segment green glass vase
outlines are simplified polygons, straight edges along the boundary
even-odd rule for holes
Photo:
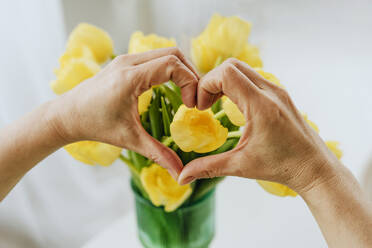
[[[215,229],[215,188],[197,201],[182,207],[172,212],[165,212],[163,208],[154,206],[151,202],[141,196],[133,182],[131,184],[135,197],[136,214],[139,239],[145,248],[204,248],[208,247],[214,237]]]

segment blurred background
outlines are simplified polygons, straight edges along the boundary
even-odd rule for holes
[[[372,2],[368,0],[345,1],[263,0],[225,1],[169,0],[15,0],[0,2],[0,113],[0,128],[10,123],[42,103],[55,97],[49,87],[49,81],[54,79],[53,70],[57,65],[58,58],[63,51],[67,35],[79,22],[89,22],[106,30],[114,40],[116,54],[126,53],[129,37],[136,30],[175,38],[185,53],[189,52],[190,38],[199,34],[206,25],[212,14],[217,12],[223,15],[237,15],[252,22],[253,26],[249,41],[260,48],[265,70],[275,74],[287,88],[298,108],[319,126],[323,139],[339,141],[344,152],[343,162],[354,174],[362,184],[368,194],[372,195],[372,46]],[[80,247],[92,243],[103,233],[113,228],[114,223],[132,213],[133,202],[128,183],[128,171],[124,164],[117,162],[108,168],[87,166],[74,160],[63,149],[49,157],[28,173],[0,205],[0,247]],[[217,208],[217,235],[211,247],[307,247],[327,247],[311,214],[301,198],[280,198],[266,193],[253,180],[229,178],[219,186]],[[111,239],[112,247],[126,239],[126,227],[131,234],[136,226],[119,227],[122,232]]]

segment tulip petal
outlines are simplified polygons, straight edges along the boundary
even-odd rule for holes
[[[176,46],[176,41],[172,38],[170,39],[152,34],[145,36],[142,32],[138,31],[135,31],[131,36],[129,43],[128,53],[130,54],[144,52],[161,48],[172,47]]]
[[[73,58],[66,62],[65,62],[63,66],[55,72],[57,77],[57,79],[51,82],[51,87],[53,91],[57,94],[62,94],[70,90],[76,86],[83,81],[95,75],[100,70],[100,66],[95,62],[85,58],[81,58],[77,59]]]
[[[266,191],[269,193],[279,196],[285,197],[286,196],[293,196],[293,197],[297,196],[297,193],[288,187],[279,183],[261,180],[257,180],[258,184]]]
[[[212,151],[223,145],[227,138],[228,131],[227,128],[223,127],[218,120],[214,119],[213,113],[210,109],[202,111],[195,108],[188,108],[184,105],[181,105],[174,117],[173,121],[170,126],[171,135],[174,141],[180,148],[183,152],[189,152],[194,151],[198,153],[204,153]]]
[[[99,63],[103,63],[113,55],[113,42],[110,36],[103,30],[93,25],[86,23],[81,23],[72,31],[69,37],[67,44],[67,51],[76,47],[82,46],[86,46],[90,48],[94,55],[97,62]]]
[[[343,157],[343,152],[339,149],[338,145],[339,147],[339,142],[335,141],[327,141],[325,142],[327,146],[335,155],[338,159],[341,159],[342,155]]]
[[[81,141],[74,143],[70,144],[64,147],[67,152],[73,157],[77,160],[86,164],[93,165],[110,166],[120,155],[122,150],[123,149],[112,145],[94,141]]]
[[[138,111],[140,115],[145,112],[147,111],[152,99],[152,96],[153,92],[151,87],[150,89],[141,94],[138,98]]]
[[[164,206],[164,209],[167,213],[175,210],[184,203],[187,198],[191,195],[192,189],[190,185],[179,185],[168,172],[168,171],[157,164],[152,164],[151,166],[143,168],[141,171],[141,182],[151,201],[155,206]]]

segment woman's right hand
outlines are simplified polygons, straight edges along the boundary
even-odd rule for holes
[[[52,124],[66,143],[70,143],[83,140],[99,141],[135,151],[149,158],[168,169],[175,179],[183,168],[183,164],[175,152],[152,137],[142,128],[138,112],[138,97],[153,86],[172,80],[181,88],[182,98],[187,107],[194,107],[196,102],[196,91],[199,78],[195,70],[178,48],[172,48],[165,48],[143,53],[121,55],[116,58],[95,76],[85,81],[70,91],[56,99],[52,113]]]
[[[239,143],[236,148],[228,152],[212,156],[197,159],[189,163],[183,170],[178,181],[183,184],[188,183],[196,179],[230,175],[278,182],[287,185],[299,193],[303,192],[320,183],[333,177],[334,173],[333,167],[338,165],[339,161],[329,150],[317,133],[309,126],[296,108],[288,94],[285,90],[266,80],[245,63],[235,59],[229,59],[199,80],[197,106],[200,110],[210,107],[222,94],[227,96],[236,103],[246,119],[246,125]]]

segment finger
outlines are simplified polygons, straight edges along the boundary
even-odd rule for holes
[[[187,164],[183,169],[178,179],[179,184],[183,185],[190,183],[196,179],[205,178],[210,178],[224,176],[235,175],[236,173],[233,168],[238,168],[238,164],[233,161],[237,161],[235,158],[236,151],[232,150],[232,151],[227,152],[211,156],[204,157],[196,159]]]
[[[248,78],[238,69],[232,64],[228,62],[224,62],[219,66],[200,79],[198,87],[197,102],[197,107],[200,109],[204,109],[208,108],[213,105],[218,98],[222,94],[226,95],[242,109],[243,109],[247,100],[253,98],[254,96],[259,94],[259,88]]]
[[[149,61],[155,59],[165,56],[169,55],[173,55],[179,58],[180,61],[187,67],[199,78],[197,71],[190,61],[189,62],[179,48],[175,47],[170,47],[168,48],[162,48],[146,52],[140,53],[122,55],[118,58],[124,66],[125,65],[138,65]]]
[[[258,87],[261,89],[265,88],[266,86],[270,86],[270,88],[273,84],[268,81],[264,78],[255,70],[247,64],[244,62],[234,58],[230,58],[226,60],[227,63],[231,63],[232,64],[239,70],[248,78]]]
[[[137,132],[138,142],[132,150],[133,150],[150,159],[164,168],[167,169],[176,181],[179,175],[182,170],[183,166],[182,162],[178,156],[175,152],[158,141],[148,134],[141,126],[139,132]]]
[[[189,107],[194,107],[196,103],[196,92],[198,83],[198,79],[196,75],[187,67],[182,62],[179,58],[173,55],[167,55],[147,62],[134,67],[139,77],[139,81],[137,81],[137,87],[140,91],[140,94],[151,87],[153,85],[157,85],[166,82],[170,80],[174,81],[181,89],[181,93],[184,104]]]

